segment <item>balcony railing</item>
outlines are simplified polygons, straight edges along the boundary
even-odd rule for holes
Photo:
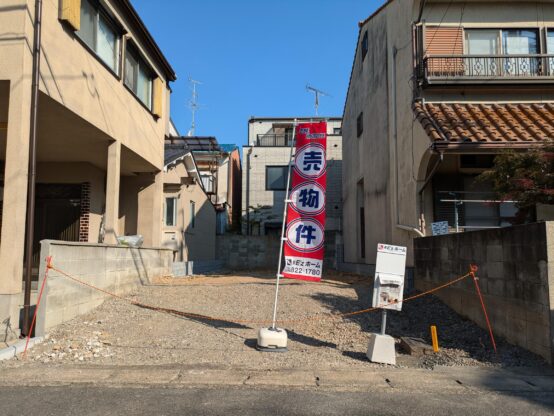
[[[261,134],[257,135],[257,139],[256,144],[257,146],[266,147],[289,147],[293,138],[293,134]]]
[[[440,82],[480,82],[484,81],[493,82],[549,82],[554,81],[554,55],[533,54],[531,55],[435,55],[425,57],[419,69],[419,74],[427,83]]]

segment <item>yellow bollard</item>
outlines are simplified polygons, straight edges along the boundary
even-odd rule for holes
[[[438,338],[437,333],[437,329],[435,325],[431,325],[430,328],[432,340],[432,344],[434,352],[438,352],[439,351]]]

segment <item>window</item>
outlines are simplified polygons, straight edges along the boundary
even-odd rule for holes
[[[548,30],[547,33],[547,43],[546,47],[547,47],[546,53],[550,55],[554,55],[554,30]],[[549,75],[554,75],[554,58],[550,57],[548,59],[548,66],[547,70]]]
[[[493,76],[501,74],[523,76],[537,74],[540,69],[540,58],[525,56],[539,54],[539,31],[532,29],[513,29],[491,30],[475,29],[466,31],[466,54],[473,55],[467,59],[466,70],[471,74],[483,76]],[[515,55],[511,58],[497,58],[496,55]]]
[[[499,53],[499,34],[497,30],[466,30],[466,52],[470,55],[495,55]]]
[[[279,191],[285,191],[287,182],[288,172],[288,166],[266,166],[266,190]]]
[[[529,54],[539,54],[538,37],[538,30],[527,30],[511,29],[509,30],[502,30],[502,38],[503,52],[508,55]]]
[[[368,34],[365,30],[361,44],[362,57],[362,61],[364,60],[367,54],[368,50]]]
[[[473,56],[469,58],[465,69],[468,75],[491,76],[499,75],[501,65],[493,56],[498,55],[500,51],[499,48],[499,32],[496,30],[466,30],[466,53]]]
[[[539,53],[538,30],[517,30],[502,30],[502,41],[503,53],[506,55],[531,55]],[[520,57],[516,58],[509,58],[504,61],[504,69],[507,74],[514,75],[523,75],[538,74],[540,67],[540,63],[539,58],[529,57]]]
[[[206,193],[213,193],[214,191],[214,179],[212,175],[210,174],[202,174],[201,177],[202,184]]]
[[[357,136],[358,138],[362,135],[363,131],[363,112],[361,112],[357,118]]]
[[[342,133],[341,127],[334,127],[333,130],[333,135],[341,135]]]
[[[176,216],[177,198],[175,197],[166,197],[165,202],[165,225],[169,227],[176,226]]]
[[[81,5],[80,30],[76,32],[80,39],[111,69],[116,73],[119,73],[119,56],[120,34],[112,20],[108,15],[97,3],[90,0],[82,0]]]
[[[127,43],[125,58],[125,85],[146,105],[148,109],[152,109],[152,89],[153,79],[152,72],[149,67],[141,57],[135,47],[131,44]]]
[[[195,203],[194,201],[190,201],[189,206],[190,215],[189,226],[191,229],[195,228],[195,219],[196,215],[195,208]]]

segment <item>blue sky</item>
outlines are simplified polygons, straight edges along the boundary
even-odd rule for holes
[[[191,114],[187,106],[191,93],[188,76],[203,82],[199,89],[199,102],[204,105],[197,114],[197,135],[214,135],[222,143],[245,144],[247,135],[247,122],[250,116],[309,116],[314,114],[313,95],[306,92],[305,87],[308,82],[332,95],[321,99],[319,114],[326,116],[341,116],[347,88],[358,31],[357,22],[369,16],[385,0],[196,0],[132,0],[133,4],[176,72],[178,79],[172,86],[171,114],[181,134],[186,134],[190,126]]]

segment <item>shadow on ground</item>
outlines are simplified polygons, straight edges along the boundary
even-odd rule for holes
[[[405,337],[412,337],[421,338],[430,344],[431,340],[429,326],[437,325],[441,352],[422,358],[422,365],[430,367],[437,365],[457,365],[455,356],[464,355],[485,364],[494,364],[504,366],[540,366],[545,365],[545,361],[540,357],[519,347],[510,344],[500,337],[496,337],[498,354],[494,353],[488,332],[467,319],[463,318],[433,295],[429,295],[404,303],[401,312],[389,311],[386,333],[396,338]],[[371,307],[372,285],[367,283],[353,283],[357,296],[357,300],[346,297],[320,293],[311,296],[319,302],[331,313],[340,314],[365,309]],[[350,316],[343,318],[357,324],[362,331],[369,333],[380,331],[381,323],[381,311],[376,311],[357,315]]]

